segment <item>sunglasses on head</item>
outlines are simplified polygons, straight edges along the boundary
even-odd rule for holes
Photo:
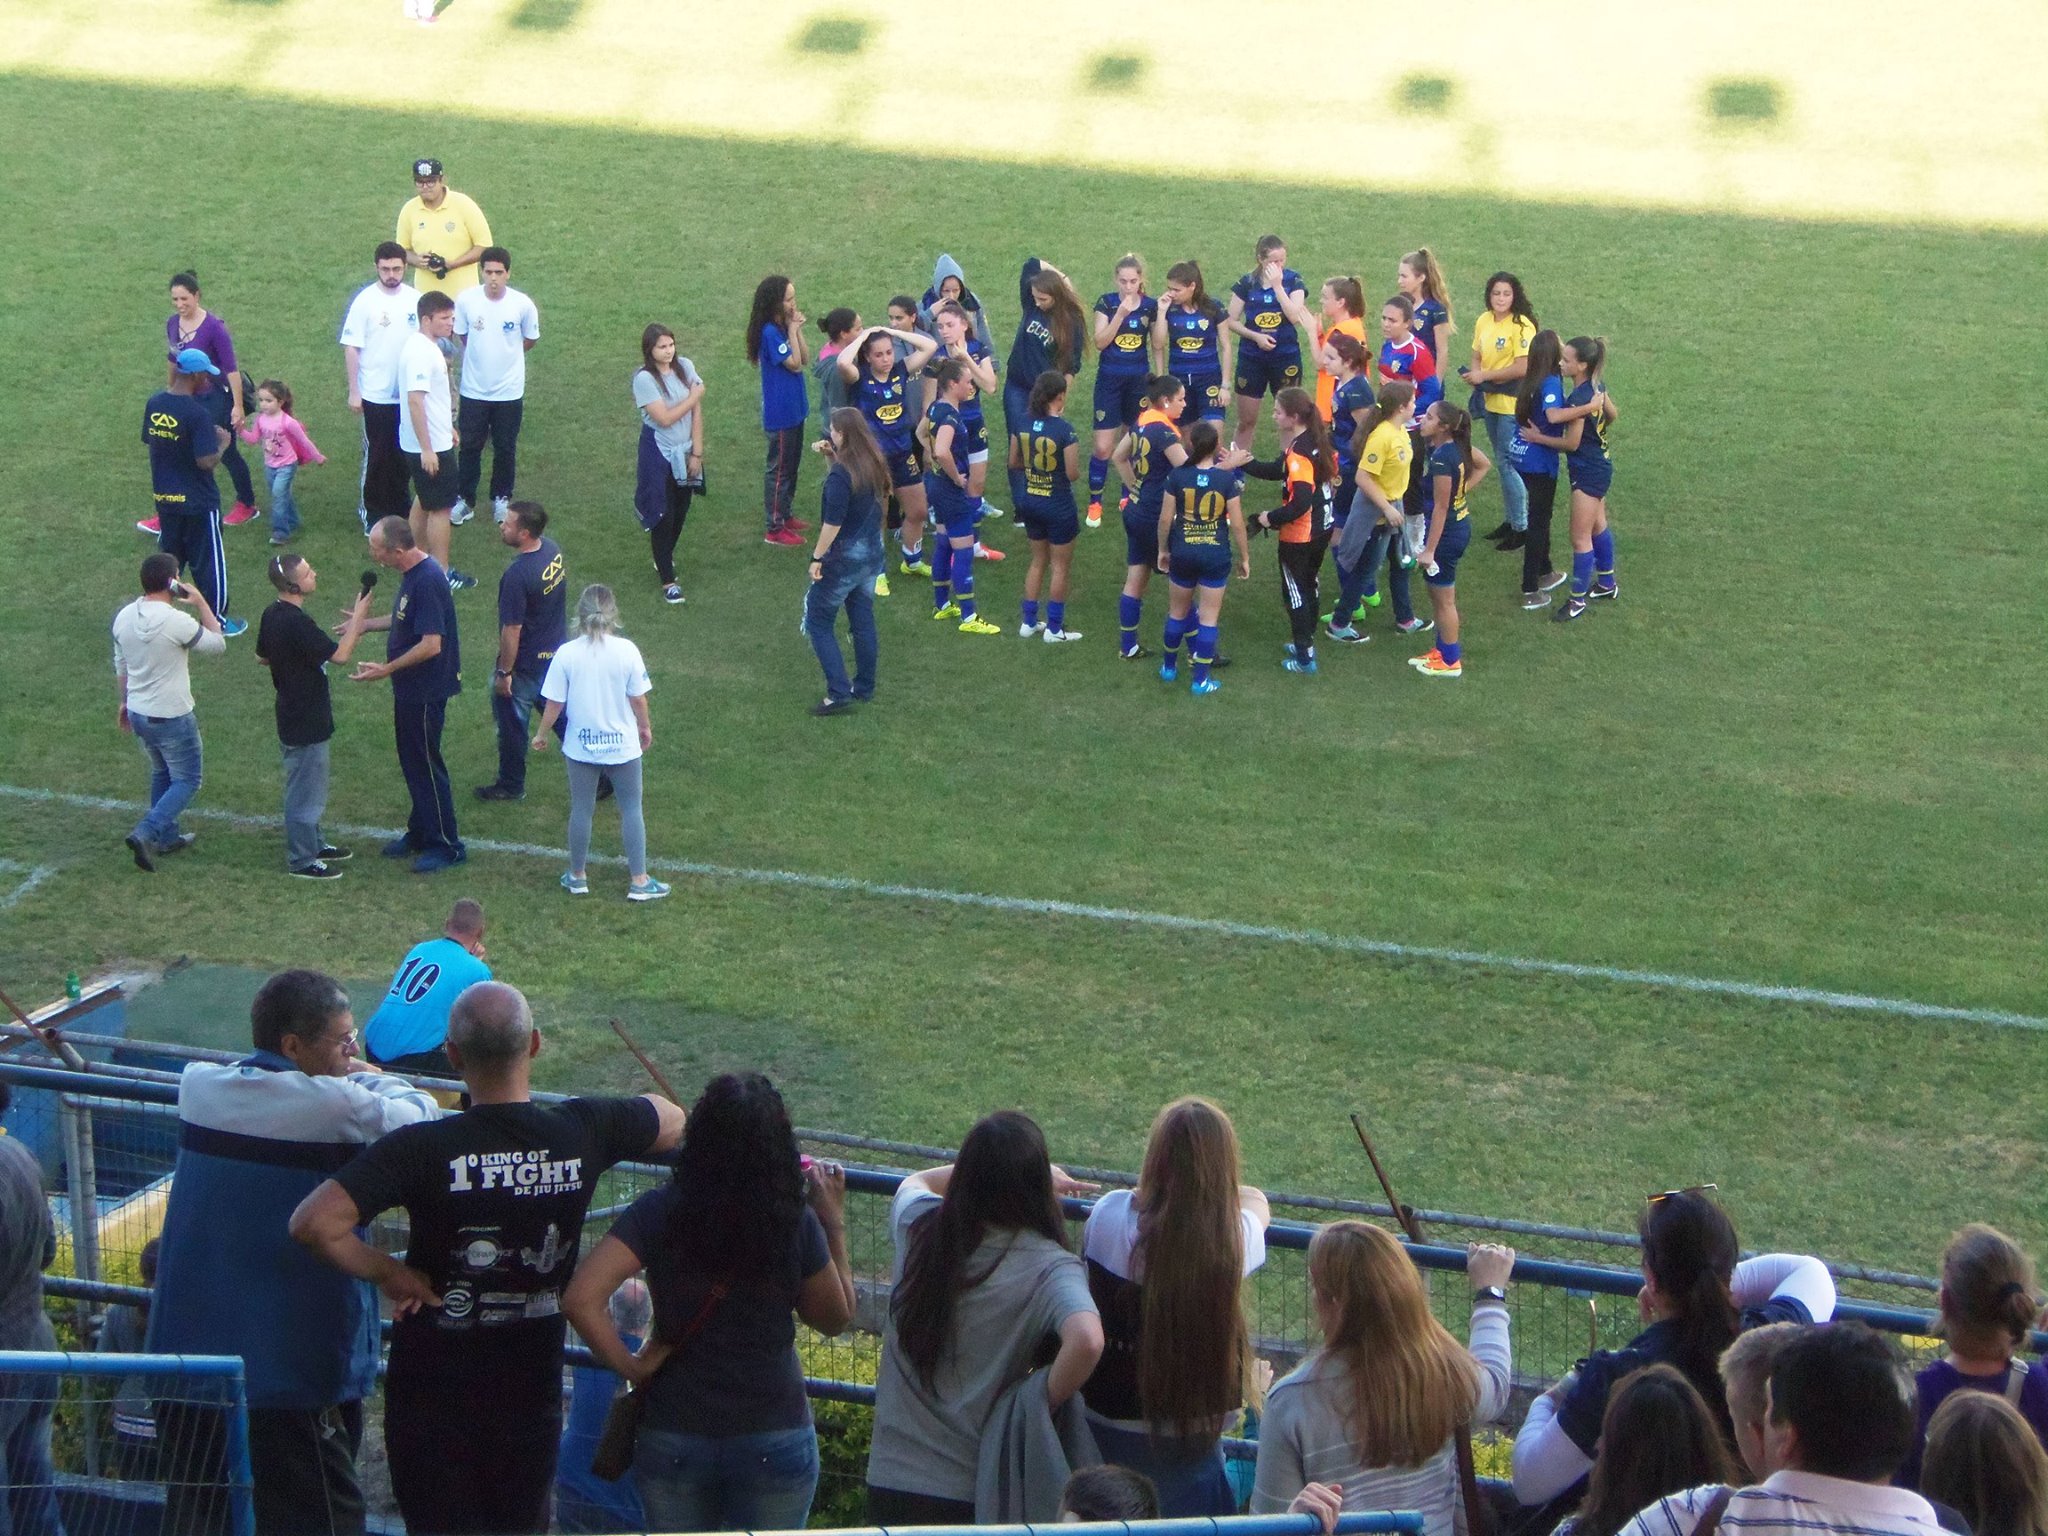
[[[1685,1195],[1704,1195],[1718,1191],[1718,1184],[1712,1182],[1654,1193],[1646,1197],[1646,1204],[1654,1205],[1663,1201]]]

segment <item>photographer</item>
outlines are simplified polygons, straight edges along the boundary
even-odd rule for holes
[[[158,855],[183,851],[196,837],[180,830],[177,819],[201,786],[202,750],[189,677],[188,657],[194,650],[208,655],[226,650],[221,624],[203,594],[176,581],[180,561],[174,554],[159,552],[144,559],[140,571],[141,596],[120,610],[112,624],[120,728],[136,735],[150,766],[150,806],[125,841],[139,870],[154,872]],[[194,612],[182,612],[174,604],[188,605]]]

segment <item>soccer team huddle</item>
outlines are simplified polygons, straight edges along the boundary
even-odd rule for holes
[[[1399,633],[1437,637],[1410,665],[1429,678],[1463,675],[1455,573],[1471,542],[1469,494],[1491,474],[1501,481],[1505,518],[1489,537],[1500,550],[1523,552],[1523,608],[1541,610],[1570,581],[1557,621],[1571,621],[1619,591],[1605,499],[1613,476],[1608,441],[1618,411],[1603,382],[1605,343],[1540,328],[1519,279],[1504,271],[1489,278],[1468,364],[1454,369],[1470,393],[1469,410],[1447,397],[1453,318],[1444,274],[1427,248],[1403,255],[1371,349],[1364,287],[1356,277],[1329,278],[1315,310],[1277,235],[1257,241],[1254,266],[1218,301],[1193,260],[1172,265],[1157,296],[1138,255],[1117,262],[1114,286],[1087,313],[1066,274],[1034,257],[1019,274],[1020,322],[999,377],[986,309],[951,258],[942,258],[923,300],[892,299],[888,325],[864,325],[850,308],[827,313],[817,372],[830,431],[815,447],[845,463],[847,430],[864,431],[886,467],[887,524],[899,544],[899,574],[931,580],[933,617],[974,635],[1001,632],[975,605],[974,559],[1003,558],[980,543],[991,442],[982,397],[1002,393],[1009,495],[1030,544],[1018,633],[1053,643],[1081,638],[1065,624],[1071,557],[1082,527],[1100,528],[1113,474],[1128,554],[1119,607],[1120,655],[1147,659],[1142,608],[1155,571],[1168,580],[1158,675],[1177,682],[1185,646],[1194,694],[1216,692],[1220,614],[1229,578],[1250,579],[1250,538],[1274,532],[1291,637],[1282,663],[1290,673],[1315,674],[1317,625],[1332,642],[1365,643],[1360,609],[1379,606],[1382,567]],[[771,275],[756,289],[748,349],[763,371],[764,409],[778,369],[800,370],[802,315],[789,279]],[[1087,351],[1096,358],[1082,513],[1083,436],[1069,418],[1072,384]],[[1550,522],[1560,473],[1569,474],[1571,573],[1550,564]],[[1268,398],[1281,452],[1264,461],[1250,451]],[[1243,504],[1247,478],[1277,483],[1278,505],[1250,513]],[[1326,553],[1336,564],[1337,598],[1319,614],[1319,577]],[[1427,618],[1410,607],[1409,572],[1419,566],[1431,594]],[[877,565],[877,595],[888,595],[887,570]],[[814,564],[829,574],[830,542]]]

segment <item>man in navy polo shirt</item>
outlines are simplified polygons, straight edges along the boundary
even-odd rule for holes
[[[459,643],[452,595],[445,570],[417,545],[406,519],[387,516],[371,526],[369,552],[375,563],[402,574],[392,614],[367,621],[363,629],[387,631],[387,661],[359,663],[351,682],[392,679],[396,749],[412,805],[406,832],[383,847],[384,857],[413,857],[413,873],[430,873],[464,861],[467,854],[458,832],[449,777],[440,746],[447,701],[461,691]]]
[[[494,782],[474,788],[478,800],[515,801],[523,798],[531,720],[550,660],[566,638],[566,572],[562,554],[555,541],[544,536],[548,515],[538,501],[510,501],[501,528],[502,541],[517,553],[501,575],[498,598],[499,643],[493,678],[492,705],[497,734],[499,768]],[[558,736],[566,729],[566,721],[557,720]]]
[[[246,621],[228,617],[227,563],[221,537],[220,502],[213,471],[231,438],[197,394],[200,378],[220,373],[203,349],[187,348],[175,353],[170,387],[149,397],[140,436],[149,453],[155,514],[159,520],[159,548],[177,559],[181,573],[189,565],[194,582],[221,621],[222,634],[230,638],[247,630]]]

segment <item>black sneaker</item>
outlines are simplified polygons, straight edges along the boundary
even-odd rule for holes
[[[1509,534],[1497,542],[1497,548],[1504,552],[1520,551],[1526,543],[1527,539],[1526,532],[1510,530]]]
[[[155,872],[155,846],[139,834],[132,834],[125,839],[125,844],[131,852],[136,866],[144,872]]]
[[[1583,598],[1574,597],[1553,616],[1553,622],[1562,623],[1577,619],[1585,613],[1588,604]]]
[[[316,861],[308,865],[289,871],[290,875],[294,878],[318,881],[329,881],[343,878],[343,872],[321,861]]]
[[[1514,531],[1512,526],[1505,518],[1502,523],[1485,535],[1488,540],[1497,541],[1505,537]]]
[[[1153,652],[1143,644],[1139,644],[1132,649],[1119,651],[1119,658],[1125,660],[1138,660],[1150,656]]]
[[[322,846],[317,855],[317,862],[326,863],[346,862],[353,857],[352,850],[345,847],[328,844]]]
[[[1618,598],[1618,584],[1611,584],[1603,587],[1596,584],[1589,593],[1590,600],[1614,600]]]
[[[811,707],[810,712],[813,716],[824,718],[851,712],[855,708],[851,699],[842,699],[826,698]]]
[[[1220,653],[1215,656],[1210,664],[1212,671],[1227,669],[1232,663],[1232,658]]]
[[[477,578],[473,576],[460,571],[451,569],[447,574],[448,582],[452,591],[460,592],[475,588],[477,584]]]
[[[516,790],[494,782],[486,785],[476,787],[473,792],[478,800],[490,802],[515,801],[523,800],[523,790]]]

